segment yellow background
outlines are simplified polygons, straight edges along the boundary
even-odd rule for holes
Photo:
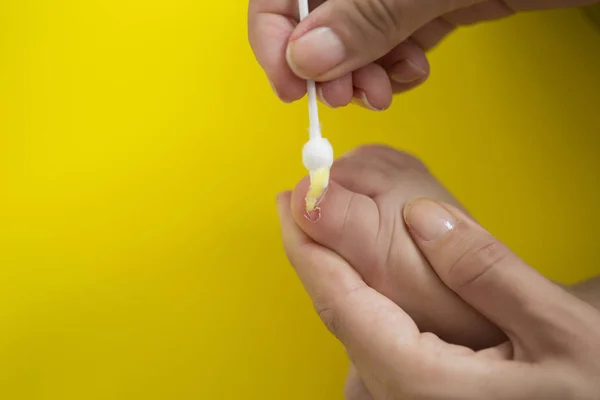
[[[246,42],[246,2],[179,0],[4,0],[0,6],[0,399],[44,399],[340,399],[346,364],[343,352],[320,325],[282,252],[274,206],[275,192],[292,187],[303,174],[299,151],[306,138],[307,115],[304,101],[288,107],[276,101]],[[600,130],[600,37],[576,10],[528,15],[459,32],[432,54],[432,78],[423,88],[397,98],[391,111],[377,115],[352,107],[323,113],[323,127],[339,153],[363,143],[384,142],[418,153],[487,227],[550,277],[569,282],[598,273]]]

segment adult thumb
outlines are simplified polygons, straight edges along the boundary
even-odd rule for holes
[[[415,241],[442,281],[468,303],[504,331],[511,340],[524,344],[532,351],[558,347],[575,329],[582,328],[581,310],[586,310],[585,305],[558,286],[542,276],[479,225],[452,206],[425,199],[417,199],[408,203],[404,211],[405,221]]]
[[[304,20],[296,28],[290,38],[287,49],[287,62],[294,73],[304,79],[313,79],[319,81],[328,81],[343,76],[380,58],[406,39],[419,28],[431,20],[452,10],[479,1],[475,0],[327,0],[320,5]]]

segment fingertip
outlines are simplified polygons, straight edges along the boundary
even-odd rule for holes
[[[291,103],[303,97],[306,91],[305,82],[294,74],[288,66],[285,55],[287,42],[296,24],[289,16],[270,12],[255,13],[249,26],[249,41],[257,61],[265,72],[270,85],[273,91],[280,100],[286,103]]]
[[[382,107],[380,108],[373,105],[365,91],[357,89],[355,89],[353,95],[352,104],[356,105],[368,110],[372,111],[379,112],[383,111],[389,107],[389,106]]]
[[[354,86],[353,103],[373,111],[383,111],[389,108],[392,102],[393,95],[391,83],[387,73],[382,66],[375,64],[370,64],[354,72],[352,77]]]
[[[407,92],[420,86],[426,82],[428,78],[423,78],[425,79],[418,80],[411,83],[405,84],[400,84],[395,82],[391,82],[392,90],[394,94],[398,94]]]
[[[421,201],[426,200],[428,199],[421,196],[417,196],[412,198],[407,201],[404,207],[403,212],[403,217],[404,220],[408,225],[408,221],[409,215],[416,204],[417,204]]]
[[[322,85],[318,85],[317,88],[317,95],[320,102],[329,108],[336,108],[335,106],[330,103],[324,93],[324,90]]]
[[[292,103],[303,98],[306,93],[306,83],[289,73],[284,71],[278,75],[282,77],[278,79],[269,79],[269,83],[273,92],[279,100],[286,104]]]
[[[271,88],[271,89],[278,99],[284,103],[287,104],[291,103],[292,102],[286,99],[287,98],[282,97],[277,87],[273,82],[272,80],[268,79],[269,84]]]
[[[400,84],[410,84],[417,81],[426,79],[429,74],[429,65],[426,58],[418,60],[406,59],[396,62],[388,71],[391,80]]]
[[[416,198],[409,201],[404,208],[404,219],[412,236],[422,242],[432,242],[440,239],[450,232],[454,230],[458,221],[461,216],[454,216],[442,203],[426,198]]]
[[[291,194],[291,207],[295,220],[299,223],[304,223],[305,207],[305,197],[309,187],[310,183],[310,178],[307,176],[300,180],[295,187]]]
[[[391,82],[393,93],[402,93],[413,89],[423,84],[428,80],[430,73],[429,62],[423,54],[423,59],[419,60],[408,59],[402,60],[393,65],[388,71]]]
[[[288,190],[280,192],[276,196],[276,203],[278,206],[283,205],[290,205],[291,195],[292,192]]]
[[[390,80],[393,93],[401,93],[412,89],[423,83],[428,79],[430,72],[430,65],[427,56],[421,47],[410,40],[406,40],[398,45],[382,58],[378,62],[385,70]]]
[[[409,224],[409,219],[416,207],[421,209],[416,211],[422,211],[428,207],[441,208],[447,214],[447,218],[456,221],[455,224],[459,223],[480,229],[482,228],[473,218],[472,216],[455,206],[446,202],[441,201],[422,196],[417,196],[410,199],[405,205],[403,211],[403,216],[405,223]]]
[[[343,107],[349,104],[352,100],[353,95],[352,76],[351,74],[347,74],[340,78],[319,84],[318,88],[320,100],[328,107],[333,108]]]
[[[341,222],[339,219],[344,217],[343,212],[347,207],[348,199],[351,193],[334,181],[330,181],[327,189],[321,198],[318,204],[320,216],[317,222],[306,213],[306,202],[305,198],[309,188],[310,182],[310,178],[305,176],[296,186],[292,194],[291,209],[295,220],[298,225],[314,239],[318,241],[322,240],[331,233],[330,231],[338,229]]]
[[[304,21],[299,24],[291,35],[286,47],[285,55],[287,64],[294,74],[303,79],[312,79],[318,81],[322,81],[331,80],[343,76],[345,72],[335,71],[344,61],[346,57],[346,53],[344,44],[336,32],[331,28],[322,26],[312,28],[307,30],[306,25],[313,23],[314,19],[308,21]],[[300,34],[297,32],[305,32]]]

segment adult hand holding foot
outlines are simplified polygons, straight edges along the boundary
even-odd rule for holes
[[[518,369],[537,371],[537,358],[552,346],[541,346],[547,341],[579,346],[585,341],[595,343],[581,352],[596,356],[600,350],[598,335],[579,327],[558,338],[563,329],[577,326],[573,320],[577,316],[591,324],[600,318],[594,310],[536,274],[462,212],[458,203],[429,173],[422,163],[408,155],[386,147],[372,146],[358,149],[335,162],[331,171],[332,183],[322,205],[322,219],[316,224],[304,219],[303,197],[308,183],[302,180],[294,192],[282,194],[278,201],[285,245],[288,255],[325,321],[347,347],[356,368],[352,368],[346,389],[347,399],[354,400],[389,398],[461,398],[462,392],[443,397],[446,385],[454,391],[471,382],[453,378],[465,372],[465,378],[489,379],[488,372],[506,371],[506,378]],[[598,301],[597,290],[586,284],[581,292],[586,302]],[[534,398],[539,394],[530,387],[521,387],[524,396],[511,397],[513,392],[495,398]],[[484,274],[471,282],[465,275],[472,269],[490,267]],[[481,385],[477,385],[463,398],[486,398]],[[533,283],[547,299],[548,307],[538,298],[531,300]],[[570,374],[575,361],[566,361],[559,367]],[[408,200],[415,197],[433,198],[437,201],[416,201],[405,207]],[[424,217],[432,217],[439,224],[423,225]],[[516,349],[514,356],[518,363],[509,362],[508,351]],[[418,391],[437,390],[434,383],[440,379],[439,392],[423,393]],[[412,376],[403,376],[393,377],[394,371],[404,371]],[[566,375],[564,390],[571,388],[570,375]],[[541,385],[548,377],[542,374],[537,382]],[[505,318],[521,311],[525,316]],[[501,287],[480,287],[482,283],[486,285],[497,284]],[[381,382],[387,382],[394,387],[381,387]],[[526,337],[518,335],[529,330],[531,335]],[[532,340],[542,330],[545,336]],[[537,315],[538,309],[552,313]],[[370,324],[376,325],[377,332],[372,332]],[[558,321],[546,319],[553,314]],[[397,354],[397,348],[408,353]]]
[[[352,101],[370,110],[383,110],[390,106],[393,94],[416,87],[428,79],[429,67],[425,53],[458,26],[505,17],[520,11],[580,6],[595,3],[599,0],[310,0],[312,14],[298,24],[297,0],[249,0],[248,31],[250,43],[258,61],[266,73],[276,94],[284,101],[291,102],[300,99],[305,93],[304,79],[312,79],[321,82],[318,88],[321,101],[332,107],[344,106]]]

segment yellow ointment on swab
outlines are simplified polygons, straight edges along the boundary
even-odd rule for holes
[[[324,194],[329,182],[329,168],[320,168],[311,173],[310,178],[310,185],[305,198],[306,208],[306,212],[309,213],[316,209],[321,198]]]
[[[316,83],[312,80],[307,80],[307,91],[310,127],[309,132],[309,140],[305,145],[303,149],[303,164],[310,174],[310,185],[305,198],[306,208],[307,215],[318,209],[319,203],[325,192],[328,186],[330,169],[333,163],[334,158],[333,149],[329,141],[322,137],[318,113],[318,107],[316,87]],[[308,0],[299,0],[299,10],[300,20],[304,19],[309,13]]]

